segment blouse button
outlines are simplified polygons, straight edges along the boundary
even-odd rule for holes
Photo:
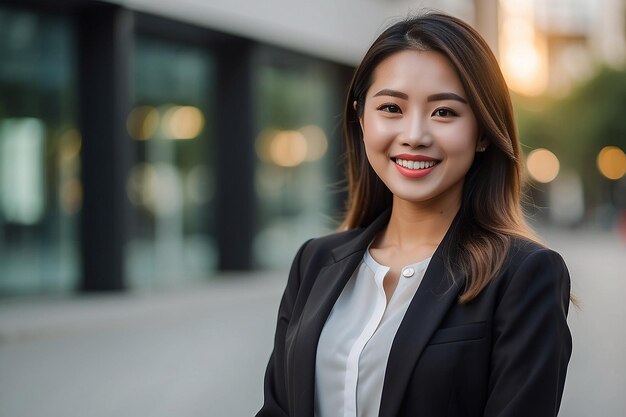
[[[410,268],[407,268],[402,271],[402,275],[406,278],[408,278],[414,275],[415,271],[413,268],[409,267]]]

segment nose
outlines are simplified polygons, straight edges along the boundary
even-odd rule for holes
[[[405,123],[402,140],[402,144],[414,148],[430,146],[432,139],[428,129],[428,122],[417,112],[405,118]]]

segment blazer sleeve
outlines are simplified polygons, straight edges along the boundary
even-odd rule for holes
[[[255,417],[288,417],[287,389],[286,384],[284,360],[285,362],[285,340],[287,327],[290,321],[295,302],[300,285],[302,255],[306,246],[311,241],[306,241],[298,251],[292,263],[289,274],[287,284],[280,303],[274,341],[274,347],[267,366],[264,381],[264,404]]]
[[[560,255],[550,249],[541,249],[528,255],[513,274],[496,309],[494,320],[494,336],[489,383],[489,390],[484,417],[557,417],[563,391],[567,367],[572,349],[572,339],[567,323],[570,292],[570,279],[568,271]]]

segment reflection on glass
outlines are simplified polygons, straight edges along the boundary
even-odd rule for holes
[[[0,6],[0,112],[0,295],[45,293],[72,291],[78,277],[77,244],[77,214],[81,207],[82,191],[80,180],[80,136],[76,130],[74,103],[74,35],[69,21],[64,18]]]
[[[319,126],[310,125],[296,130],[288,130],[266,129],[258,136],[256,143],[256,149],[258,157],[264,162],[284,167],[294,167],[306,161],[316,161],[322,158],[326,154],[328,147],[328,141],[324,132]]]
[[[157,131],[160,122],[160,118],[158,110],[152,106],[138,106],[131,111],[127,119],[127,127],[129,135],[134,139],[145,140],[152,138]]]
[[[305,138],[307,145],[307,151],[305,159],[308,161],[316,161],[322,158],[326,153],[328,149],[328,141],[325,132],[320,127],[313,125],[303,127],[299,130]]]
[[[43,173],[44,141],[44,126],[41,120],[33,118],[24,118],[20,119],[7,119],[0,122],[0,166],[2,170],[0,178],[0,199],[5,221],[23,225],[33,225],[40,222],[44,213],[44,177]]]
[[[163,118],[162,129],[165,138],[178,139],[194,139],[200,134],[204,126],[204,116],[201,110],[193,106],[172,106],[166,110]]]
[[[127,118],[128,133],[135,141],[137,159],[127,181],[127,193],[133,207],[133,233],[127,249],[127,269],[131,288],[149,288],[180,285],[186,281],[205,279],[215,267],[216,252],[211,227],[213,208],[212,196],[213,178],[211,155],[211,139],[210,101],[213,78],[213,66],[210,55],[202,49],[140,37],[136,40],[135,61],[135,106]]]
[[[255,181],[259,205],[259,217],[260,229],[255,238],[254,250],[257,266],[274,268],[288,266],[295,249],[309,237],[326,233],[334,226],[327,218],[332,206],[332,191],[329,184],[333,181],[333,168],[329,151],[328,132],[335,130],[341,103],[335,96],[335,88],[329,75],[320,64],[314,62],[277,64],[269,57],[258,67],[256,83],[258,91],[259,132],[255,145],[258,158]]]
[[[159,109],[152,106],[144,106],[136,106],[130,113],[127,119],[127,127],[129,135],[134,139],[145,140],[157,137],[163,139],[193,139],[198,137],[204,128],[205,120],[204,115],[201,110],[193,106],[179,106],[175,105],[163,106]]]

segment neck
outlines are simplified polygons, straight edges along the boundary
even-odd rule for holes
[[[400,199],[394,196],[391,215],[388,225],[381,235],[379,242],[380,247],[387,246],[393,246],[405,250],[426,246],[435,247],[440,243],[451,224],[460,207],[460,201],[450,201],[445,204],[415,203]]]

